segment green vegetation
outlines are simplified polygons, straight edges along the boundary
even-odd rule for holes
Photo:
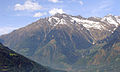
[[[8,55],[12,56],[16,56],[16,54],[15,53],[11,53]]]

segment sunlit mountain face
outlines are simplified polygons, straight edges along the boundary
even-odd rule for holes
[[[8,34],[0,36],[0,40],[4,45],[9,47],[11,49],[37,62],[37,63],[57,69],[66,70],[72,72],[106,72],[119,72],[120,52],[120,26],[119,28],[120,22],[120,17],[118,16],[108,15],[101,18],[99,17],[95,17],[85,18],[81,16],[74,16],[66,14],[56,14],[50,17],[42,18],[25,27],[15,30],[12,32]]]

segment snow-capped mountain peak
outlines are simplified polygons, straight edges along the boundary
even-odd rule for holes
[[[118,23],[116,18],[114,17],[116,16],[109,15],[105,16],[104,19],[103,17],[101,21],[102,21],[115,26],[118,27],[119,23]]]
[[[67,24],[66,19],[65,21],[64,17],[66,17],[66,15],[63,15],[63,18],[56,17],[56,16],[49,17],[49,19],[48,20],[51,25],[55,26],[59,24]]]
[[[89,28],[99,29],[102,30],[100,29],[105,29],[100,23],[100,22],[90,20],[86,19],[80,19],[75,17],[71,17],[71,22],[72,22],[76,21],[78,24],[82,24],[83,26],[89,30]]]
[[[60,26],[60,24],[63,25],[71,26],[71,24],[74,25],[78,24],[76,25],[82,25],[88,30],[92,29],[103,30],[113,31],[114,29],[115,28],[119,26],[120,24],[120,17],[119,16],[115,16],[111,15],[110,14],[102,18],[98,17],[95,17],[85,18],[81,16],[75,16],[64,14],[56,14],[48,18],[48,22],[51,24],[49,25],[56,26],[59,24]]]

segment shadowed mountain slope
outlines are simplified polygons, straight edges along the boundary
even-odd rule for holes
[[[18,54],[4,46],[0,43],[0,72],[65,72],[63,71],[56,70],[46,67],[45,67],[34,62]]]

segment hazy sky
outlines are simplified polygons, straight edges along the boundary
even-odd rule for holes
[[[61,13],[65,13],[73,15],[82,15],[80,16],[86,17],[95,16],[102,17],[108,14],[116,15],[120,15],[120,0],[0,0],[0,31],[0,35],[3,34],[7,33],[13,30],[27,25],[33,22],[42,17],[42,18],[45,17],[52,15],[53,15],[58,12]]]

